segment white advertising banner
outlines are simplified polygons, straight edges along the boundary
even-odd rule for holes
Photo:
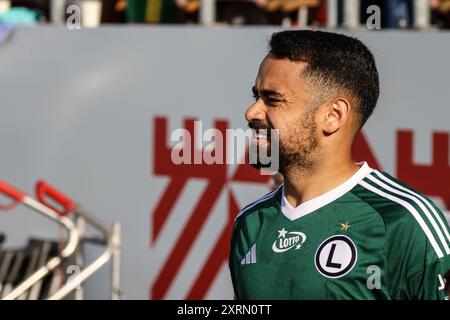
[[[271,179],[243,164],[206,164],[203,158],[198,164],[176,165],[170,159],[175,142],[170,140],[175,129],[185,128],[192,133],[195,150],[200,153],[205,145],[204,132],[213,127],[223,132],[228,128],[247,128],[243,113],[253,100],[251,91],[260,61],[266,54],[269,35],[276,30],[263,28],[128,27],[81,30],[47,27],[19,28],[11,39],[0,47],[0,178],[34,195],[33,184],[42,177],[72,197],[99,218],[109,223],[115,220],[123,221],[123,289],[127,299],[233,299],[233,293],[227,264],[231,226],[238,209],[263,195],[272,185]],[[433,198],[443,211],[450,210],[449,119],[450,33],[363,32],[354,34],[366,43],[374,52],[380,72],[381,94],[377,108],[358,139],[355,149],[355,160],[367,160],[371,165],[394,175]],[[56,238],[59,232],[52,224],[20,206],[12,212],[0,212],[0,230],[8,234],[7,246],[21,246],[30,237]],[[92,299],[108,298],[110,270],[106,267],[87,282],[86,297]],[[90,249],[89,258],[98,251]],[[237,158],[245,156],[240,149]]]

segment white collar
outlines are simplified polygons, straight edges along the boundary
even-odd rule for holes
[[[365,162],[357,163],[361,168],[352,176],[341,184],[329,191],[319,196],[305,202],[294,208],[289,203],[286,199],[284,193],[284,185],[282,189],[281,208],[282,212],[289,220],[293,221],[310,213],[332,202],[342,196],[353,188],[363,179],[370,173],[374,170]]]

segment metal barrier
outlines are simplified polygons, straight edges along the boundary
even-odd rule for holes
[[[41,250],[37,257],[37,250],[32,250],[24,280],[14,287],[20,269],[25,255],[23,252],[17,252],[15,256],[13,252],[5,252],[2,258],[2,266],[0,270],[0,290],[3,300],[26,299],[38,299],[40,286],[44,278],[54,271],[70,258],[74,259],[76,264],[82,271],[59,287],[57,282],[50,288],[48,299],[55,300],[63,299],[70,293],[75,290],[75,299],[83,299],[83,290],[80,285],[84,282],[109,261],[112,261],[111,292],[111,299],[121,299],[123,295],[120,285],[121,241],[121,226],[120,222],[114,222],[111,228],[106,225],[84,210],[79,205],[41,179],[36,185],[36,200],[19,190],[4,182],[0,181],[0,193],[13,201],[9,204],[0,204],[0,210],[9,210],[21,204],[57,223],[67,231],[67,237],[64,248],[57,255],[47,259],[49,249]],[[100,256],[86,266],[83,251],[83,244],[88,242],[106,247]],[[86,223],[100,232],[101,236],[94,235],[86,233],[85,227]],[[32,271],[37,264],[37,270]],[[57,203],[57,207],[51,203]],[[73,220],[68,217],[72,216]]]

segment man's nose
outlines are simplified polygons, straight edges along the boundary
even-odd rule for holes
[[[259,99],[248,108],[245,114],[245,119],[249,122],[253,120],[265,120],[266,117],[266,113],[265,106],[261,99]]]

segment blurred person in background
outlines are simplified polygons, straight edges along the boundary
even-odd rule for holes
[[[298,13],[300,8],[304,7],[308,8],[308,21],[301,23],[310,25],[321,26],[325,25],[326,19],[326,1],[322,0],[268,0],[265,9],[267,13],[269,23],[272,24],[280,25],[284,22],[288,21],[291,26],[295,26],[299,25],[300,21],[298,21],[299,17]]]
[[[305,25],[323,24],[323,20],[321,24],[315,17],[320,13],[324,13],[320,9],[324,10],[326,1],[314,0],[285,0],[283,2],[282,9],[285,14],[285,17],[291,21],[291,26],[297,26],[301,23]],[[299,15],[298,13],[301,8],[307,8],[308,12],[308,21],[299,21]]]
[[[431,7],[434,20],[438,27],[448,29],[450,28],[450,0],[430,0],[430,7]]]
[[[49,13],[50,7],[49,0],[10,0],[11,7],[10,11],[5,13],[8,16],[12,23],[31,22],[33,21],[38,22],[45,22],[49,21]]]
[[[200,1],[201,0],[175,0],[176,6],[177,6],[175,22],[178,23],[184,23],[191,24],[198,23],[199,19]]]
[[[14,7],[25,7],[31,9],[33,9],[37,11],[48,20],[49,16],[50,2],[50,0],[11,0],[11,6]]]
[[[127,21],[126,16],[126,0],[102,0],[102,8],[101,23],[124,23]]]
[[[386,28],[409,28],[412,24],[413,4],[413,0],[385,0],[386,16]]]
[[[217,22],[223,22],[228,24],[237,25],[261,25],[268,24],[268,21],[266,12],[265,7],[268,1],[266,0],[250,0],[246,1],[238,0],[217,0],[217,5],[216,9],[217,15]]]
[[[170,0],[126,0],[126,9],[128,22],[133,23],[172,23],[176,22],[176,18],[179,8],[182,4],[182,1]]]

